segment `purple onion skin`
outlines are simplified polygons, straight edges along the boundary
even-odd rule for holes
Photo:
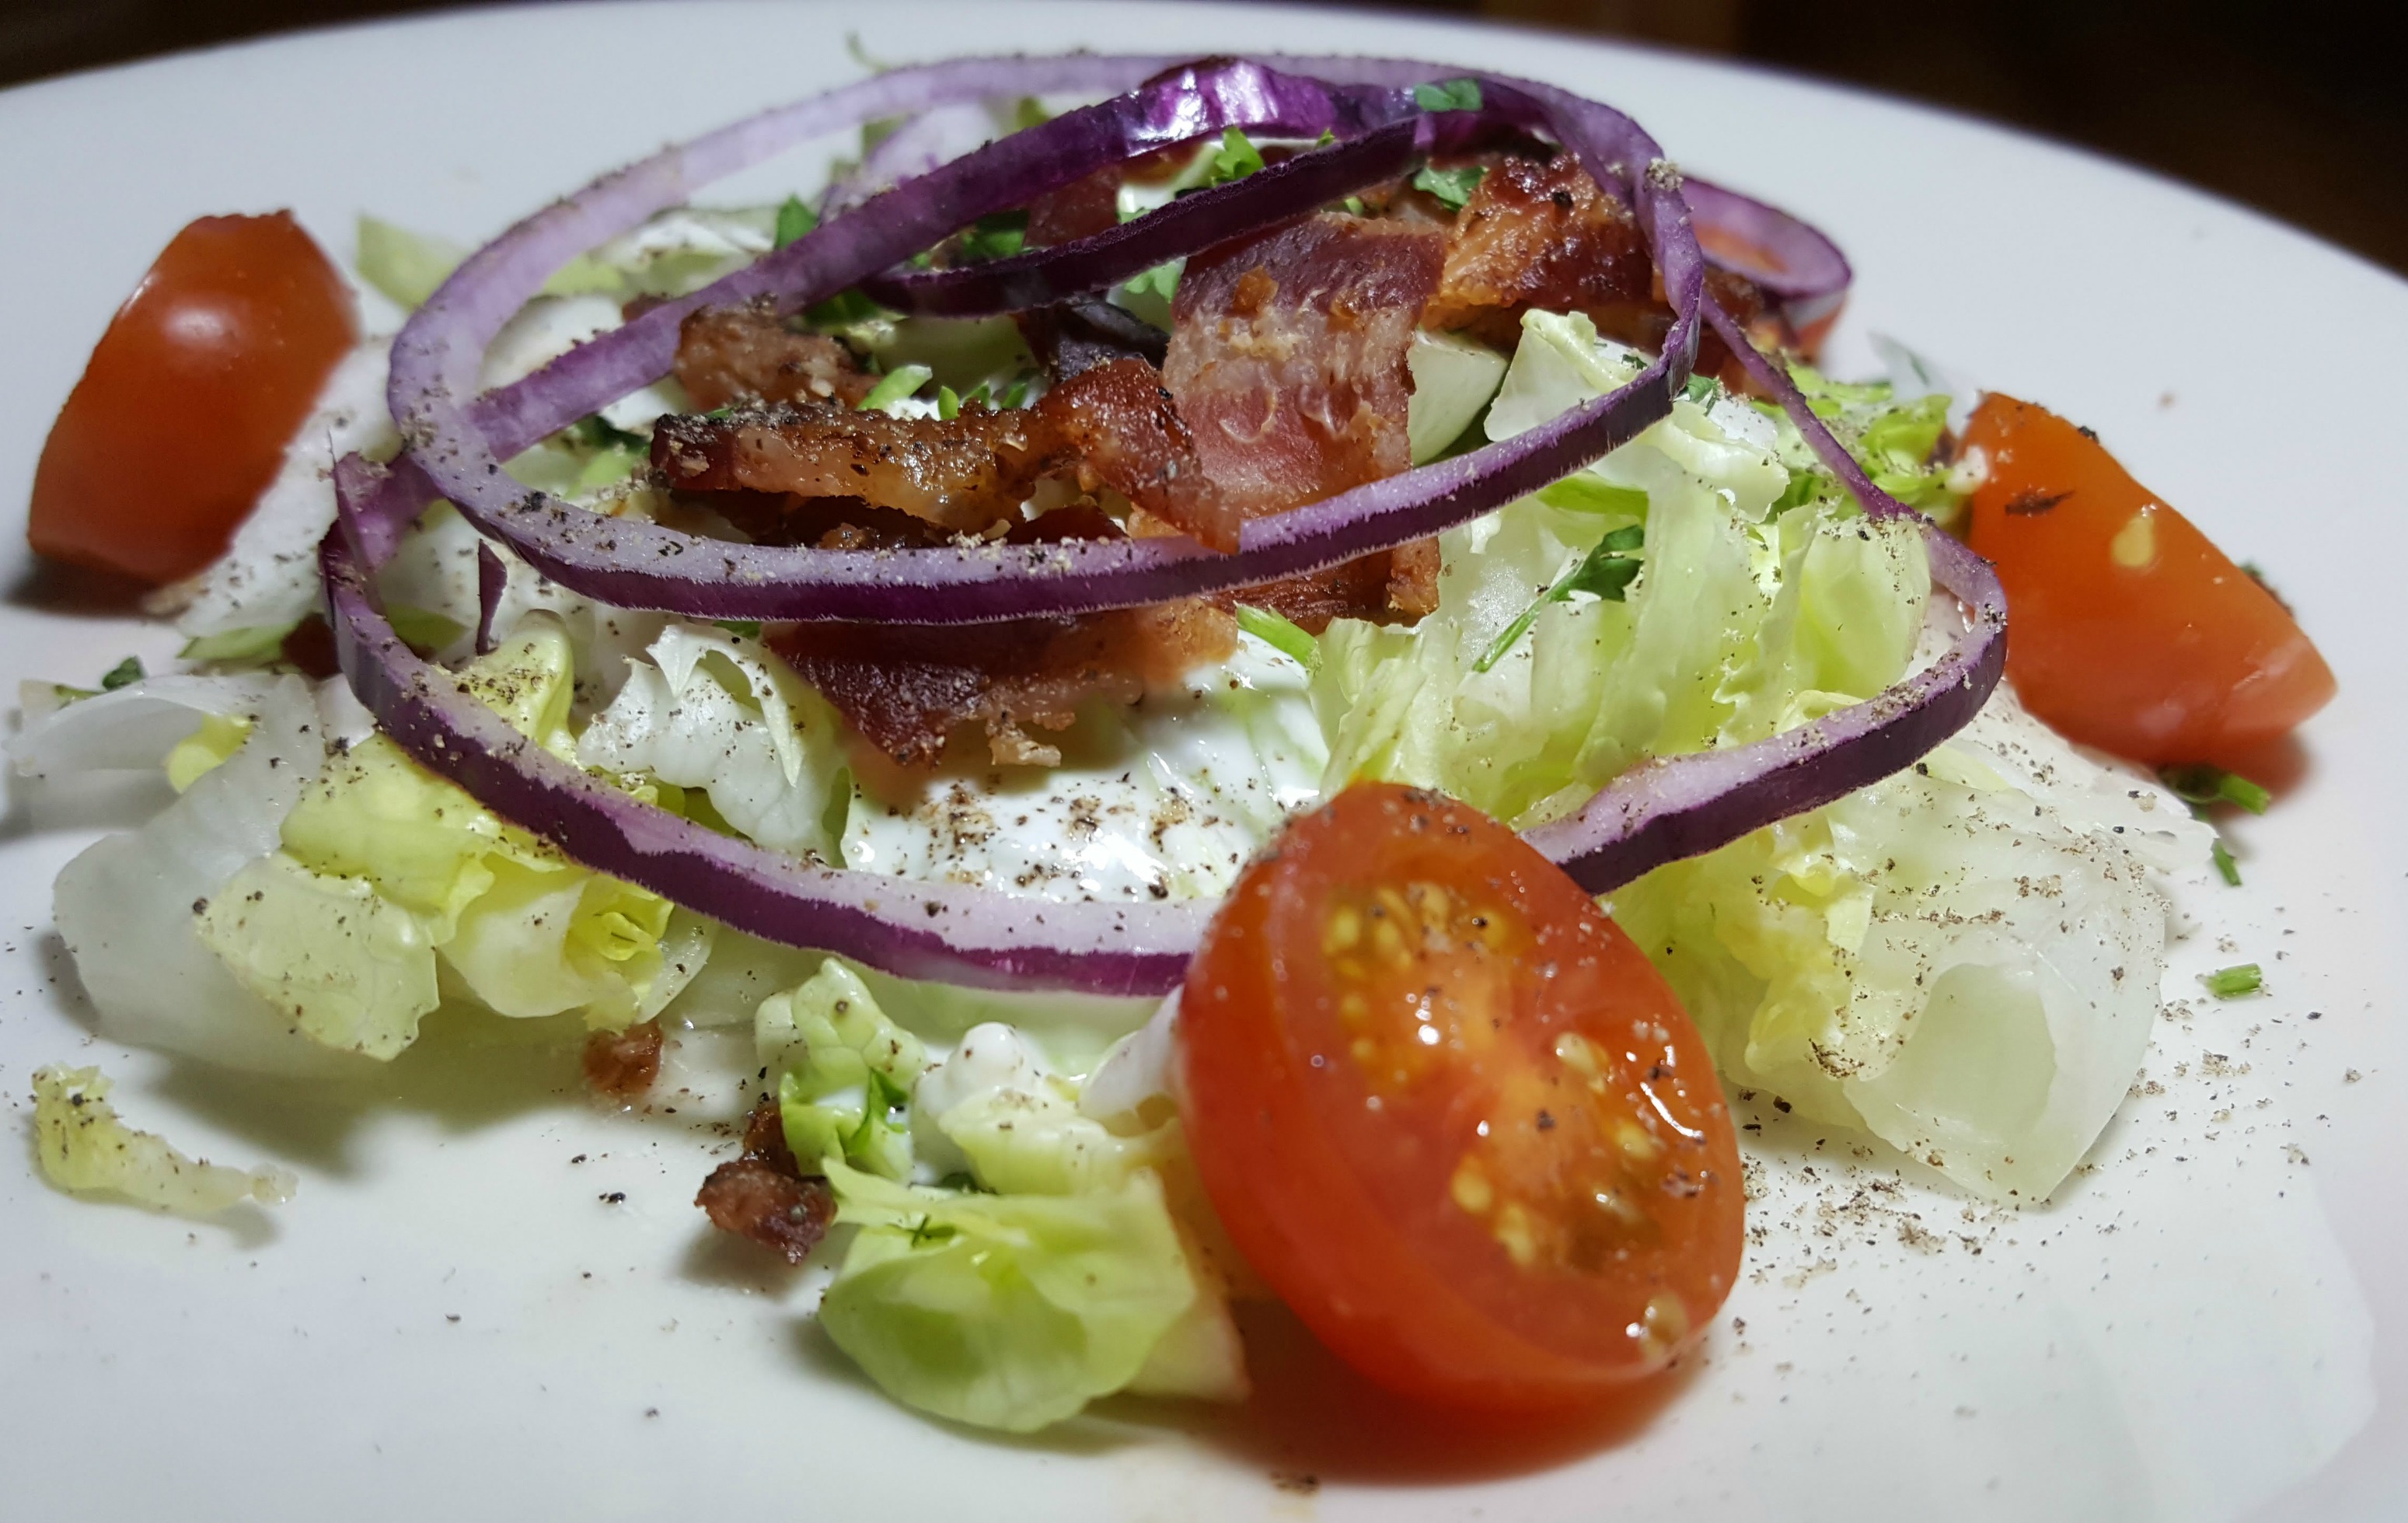
[[[553,841],[574,858],[768,940],[839,953],[895,974],[996,989],[1048,988],[1129,995],[1165,993],[1178,983],[1205,920],[1203,906],[1057,904],[979,889],[822,869],[724,837],[632,798],[533,746],[394,636],[368,583],[423,503],[464,476],[428,462],[463,440],[423,429],[459,420],[435,384],[463,338],[457,312],[421,336],[410,358],[422,444],[389,472],[350,456],[337,469],[340,521],[321,550],[339,660],[355,692],[404,750],[504,816]],[[1873,699],[1747,747],[1661,759],[1630,769],[1572,815],[1530,832],[1530,840],[1592,892],[1605,893],[1664,863],[1715,848],[1780,818],[1832,800],[1904,767],[1961,727],[1989,697],[2004,667],[2005,600],[1985,562],[1927,524],[1935,579],[1968,606],[1970,629],[1937,664]],[[1483,78],[1491,120],[1551,127],[1595,175],[1626,185],[1677,315],[1664,356],[1631,385],[1520,438],[1545,437],[1519,453],[1499,446],[1366,487],[1287,516],[1352,555],[1356,523],[1412,520],[1411,539],[1470,516],[1500,478],[1507,501],[1579,467],[1662,415],[1688,369],[1702,316],[1870,513],[1888,518],[1912,511],[1874,488],[1775,366],[1702,291],[1704,261],[1690,233],[1678,175],[1628,118],[1547,87]],[[588,411],[587,389],[629,362],[604,338],[524,382],[499,418],[566,415],[524,441]],[[1296,108],[1291,80],[1259,70],[1207,91],[1194,69],[1195,112],[1158,111],[1140,120],[1185,123],[1237,98]],[[487,270],[454,296],[460,311],[517,306],[481,283],[496,269],[546,271],[553,246],[531,236],[528,246],[489,248]],[[1354,83],[1391,88],[1447,72],[1390,60],[1315,60]],[[1055,61],[1030,61],[1026,77],[978,76],[993,93],[1033,93]],[[1001,580],[991,573],[925,582],[972,601]],[[1162,568],[1140,565],[1102,572],[1111,598]],[[477,445],[518,436],[476,434],[465,484],[480,488],[499,467],[472,458]],[[643,181],[641,165],[592,188],[589,197]],[[501,591],[480,569],[484,623]],[[1287,543],[1270,535],[1223,567]],[[797,280],[774,289],[791,302],[816,287]],[[1194,579],[1128,602],[1197,590]],[[646,526],[579,515],[623,532]],[[1039,602],[1041,610],[1120,605]],[[747,122],[704,142],[743,137]],[[1101,71],[1131,61],[1082,60]],[[1205,553],[1169,556],[1174,569]]]

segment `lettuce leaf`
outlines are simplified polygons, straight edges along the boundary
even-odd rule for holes
[[[832,1156],[824,1167],[839,1200],[838,1221],[859,1228],[818,1316],[833,1341],[896,1400],[945,1418],[1005,1431],[1031,1431],[1077,1414],[1090,1400],[1129,1387],[1198,1300],[1198,1282],[1153,1172],[1138,1170],[1109,1190],[1073,1196],[998,1195],[910,1186],[854,1170]]]

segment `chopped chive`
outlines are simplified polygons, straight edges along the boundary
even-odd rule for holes
[[[1548,485],[1536,494],[1541,501],[1551,507],[1570,511],[1643,517],[1648,510],[1649,499],[1645,490],[1606,482],[1584,470]]]
[[[939,419],[950,420],[958,417],[961,408],[961,397],[949,386],[939,385],[937,397]]]
[[[933,376],[932,368],[923,365],[906,365],[897,367],[882,378],[858,404],[858,410],[884,410],[895,404],[913,396]]]
[[[146,674],[142,664],[137,657],[128,656],[114,667],[100,679],[101,691],[115,691],[142,680]]]
[[[982,381],[978,386],[968,393],[962,395],[959,400],[960,405],[965,406],[972,404],[990,409],[994,406],[989,382]]]
[[[2229,999],[2259,992],[2262,987],[2262,973],[2259,964],[2250,963],[2225,968],[2209,974],[2200,975],[2200,981],[2211,995],[2219,999]]]
[[[1360,217],[1367,215],[1367,207],[1359,195],[1347,195],[1341,204],[1345,211],[1351,215]]]
[[[1261,639],[1310,669],[1317,668],[1320,657],[1320,648],[1313,637],[1291,621],[1274,611],[1244,604],[1235,606],[1236,620],[1241,630]]]
[[[2244,777],[2210,765],[2200,764],[2162,768],[2157,775],[2165,786],[2179,797],[2198,808],[2229,802],[2253,814],[2264,814],[2271,802],[2271,791]]]
[[[1005,394],[999,405],[1003,410],[1019,409],[1025,403],[1031,385],[1030,378],[1023,376],[1016,379]]]
[[[959,245],[959,263],[978,263],[1013,256],[1025,251],[1027,216],[1026,211],[1006,211],[981,218],[965,236]]]
[[[2211,861],[2228,885],[2237,887],[2242,885],[2242,878],[2235,859],[2222,838],[2218,837],[2213,843],[2211,849]]]
[[[773,248],[783,250],[814,230],[818,224],[817,214],[797,195],[790,194],[778,209],[773,235]]]
[[[1481,87],[1476,80],[1466,78],[1447,81],[1416,85],[1412,92],[1414,103],[1424,110],[1435,113],[1462,110],[1474,111],[1483,108],[1484,101]]]
[[[1426,165],[1415,173],[1411,183],[1413,188],[1426,192],[1450,209],[1459,210],[1465,206],[1486,173],[1485,166],[1470,165],[1446,170]]]

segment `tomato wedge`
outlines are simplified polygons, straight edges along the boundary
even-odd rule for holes
[[[163,583],[201,570],[218,555],[275,473],[331,370],[358,339],[352,295],[315,243],[286,211],[262,216],[205,217],[187,225],[170,242],[108,325],[48,437],[36,471],[27,535],[35,551],[46,556]]]
[[[1706,1050],[1670,990],[1634,945],[1572,881],[1504,826],[1450,799],[1389,784],[1358,784],[1295,824],[1240,879],[1199,950],[1181,997],[1181,1106],[1200,1178],[1239,1249],[1306,1324],[1340,1357],[1391,1390],[1440,1404],[1503,1409],[1557,1408],[1623,1390],[1695,1343],[1732,1286],[1742,1248],[1742,1189],[1734,1131]]]
[[[2010,605],[2009,674],[2025,706],[2069,737],[2142,763],[2238,766],[2321,708],[2336,691],[2332,672],[2286,609],[2184,517],[2134,480],[2091,435],[2041,407],[1992,393],[1972,415],[1962,447],[1984,454],[1988,476],[1971,498],[1970,543],[1996,565]]]

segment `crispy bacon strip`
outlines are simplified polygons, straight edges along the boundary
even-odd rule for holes
[[[1407,358],[1412,334],[1443,273],[1449,236],[1436,225],[1325,213],[1217,247],[1190,260],[1179,287],[1163,377],[1226,505],[1243,520],[1281,512],[1410,467],[1407,419],[1412,385]],[[1248,591],[1240,600],[1270,606],[1316,632],[1333,617],[1414,618],[1435,607],[1437,555],[1434,546],[1379,553],[1333,570]]]
[[[695,1200],[716,1228],[759,1243],[781,1254],[790,1264],[800,1266],[825,1234],[837,1210],[833,1194],[823,1178],[804,1177],[785,1140],[780,1108],[774,1096],[764,1095],[748,1116],[743,1157],[717,1167],[706,1180]]]
[[[631,1099],[648,1091],[659,1075],[665,1038],[657,1019],[632,1025],[621,1032],[596,1031],[588,1037],[581,1055],[583,1074],[590,1087],[600,1094],[622,1099]]]
[[[1160,519],[1189,529],[1218,523],[1217,490],[1197,466],[1194,442],[1148,363],[1125,357],[1086,370],[1052,390],[1035,408],[996,410],[969,406],[953,419],[904,419],[823,403],[756,409],[723,418],[690,416],[664,419],[654,431],[651,460],[662,483],[683,491],[774,493],[805,499],[836,498],[907,513],[952,533],[986,535],[1021,523],[1021,506],[1044,476],[1072,474],[1085,492],[1109,487]]]
[[[828,336],[793,331],[767,302],[737,307],[703,308],[682,320],[674,365],[674,375],[697,409],[711,410],[736,404],[835,402],[851,407],[869,394],[877,380],[862,371],[844,343]]]
[[[1061,730],[1074,723],[1080,705],[1097,696],[1123,704],[1134,702],[1151,685],[1174,682],[1198,663],[1226,658],[1235,647],[1235,625],[1227,611],[1211,603],[1192,599],[1068,618],[1020,620],[980,625],[970,639],[957,630],[921,626],[824,623],[783,626],[770,635],[771,646],[834,705],[858,734],[903,765],[933,765],[958,726],[982,723],[996,764],[1058,765],[1060,751],[1027,735],[1028,728]]]

